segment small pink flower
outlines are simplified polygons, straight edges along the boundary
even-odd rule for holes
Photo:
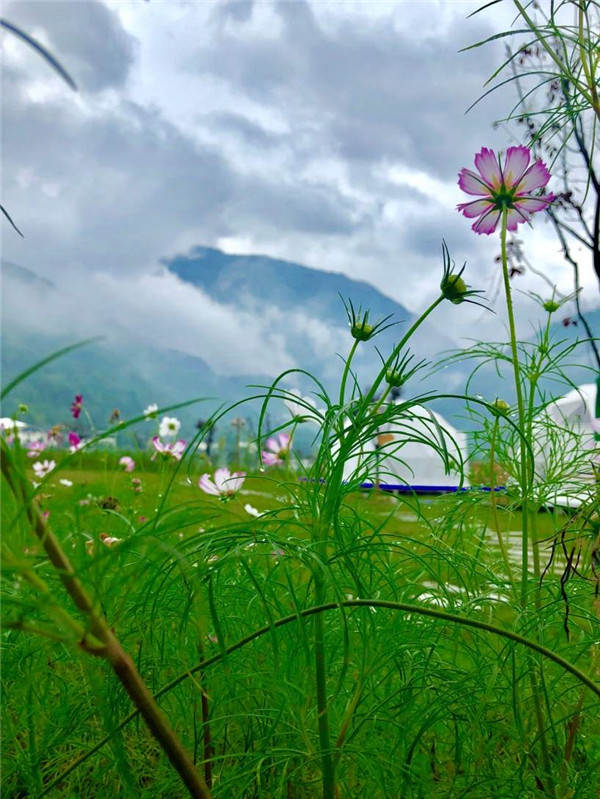
[[[538,158],[530,167],[531,151],[525,146],[513,146],[508,148],[503,166],[493,150],[483,147],[475,157],[474,162],[479,174],[464,168],[459,173],[458,185],[465,193],[482,198],[457,205],[457,209],[467,217],[477,219],[471,227],[477,234],[490,234],[495,231],[504,209],[507,209],[507,230],[516,231],[519,223],[529,222],[532,214],[546,208],[555,198],[553,194],[534,195],[533,192],[546,186],[550,178],[550,174],[544,163]]]
[[[39,440],[30,442],[28,446],[27,457],[32,458],[37,457],[46,447],[46,442]]]
[[[152,442],[155,452],[151,459],[154,459],[158,453],[166,457],[173,457],[177,460],[181,460],[186,448],[186,441],[181,439],[175,442],[170,442],[168,443],[162,442],[158,435],[152,438]]]
[[[80,449],[83,445],[82,440],[79,435],[74,432],[69,432],[68,436],[69,448],[70,452],[74,453]]]
[[[223,498],[228,498],[233,496],[241,487],[244,481],[246,474],[242,472],[236,472],[232,473],[226,468],[220,468],[215,470],[213,481],[207,473],[201,476],[198,485],[205,493]]]
[[[142,481],[138,478],[132,478],[131,482],[133,490],[136,493],[141,493],[142,491]]]
[[[266,443],[266,449],[261,452],[263,462],[268,465],[275,465],[282,464],[288,457],[292,445],[290,433],[280,433],[275,437],[269,438]]]
[[[135,468],[135,463],[133,459],[129,456],[122,456],[119,461],[119,465],[123,466],[125,472],[132,472]]]
[[[147,517],[143,516],[145,515],[140,515],[138,518],[139,523],[144,523],[147,521]]]
[[[71,406],[71,413],[76,420],[80,415],[82,408],[83,402],[83,398],[81,394],[77,394]]]

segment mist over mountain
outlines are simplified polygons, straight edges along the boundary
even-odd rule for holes
[[[68,409],[74,393],[85,394],[86,405],[99,428],[103,426],[115,407],[126,418],[139,414],[150,402],[166,405],[201,397],[207,400],[177,412],[184,424],[183,434],[190,438],[196,421],[223,403],[230,403],[257,392],[248,385],[267,385],[284,369],[304,369],[316,376],[330,392],[335,390],[351,340],[342,298],[369,312],[371,323],[390,315],[395,324],[359,348],[354,363],[362,389],[367,388],[381,363],[373,344],[386,355],[416,319],[407,309],[367,283],[293,263],[262,256],[229,255],[210,247],[195,247],[190,253],[161,260],[161,269],[143,283],[108,283],[101,277],[60,285],[37,275],[33,269],[2,261],[2,384],[53,351],[93,335],[101,338],[51,363],[28,378],[7,399],[2,414],[12,414],[18,401],[28,403],[31,423],[43,426],[69,419]],[[426,369],[404,387],[407,397],[433,389],[443,393],[461,393],[475,363],[446,361],[440,370],[428,376]],[[409,344],[416,359],[434,360],[446,351],[459,349],[456,341],[436,327],[434,317],[423,324]],[[482,368],[471,388],[488,399],[513,396],[510,381],[500,379],[493,368]],[[590,381],[590,349],[583,344],[570,356],[568,373],[575,382]],[[468,426],[460,401],[439,400],[435,407],[460,427]],[[567,342],[585,336],[581,326],[563,328],[559,320],[553,327],[553,338]],[[301,373],[289,375],[283,385],[310,393],[316,386]],[[252,427],[259,404],[255,402],[236,411]],[[600,310],[588,314],[593,331],[600,329]],[[285,419],[285,408],[273,406],[273,422]]]

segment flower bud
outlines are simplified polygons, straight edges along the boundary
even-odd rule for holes
[[[493,405],[501,414],[505,415],[510,411],[510,406],[507,402],[500,398],[496,398]]]
[[[368,323],[368,313],[365,313],[364,317],[360,320],[356,320],[351,326],[351,334],[357,341],[367,341],[374,335],[374,327]]]
[[[452,273],[444,276],[440,284],[440,288],[444,297],[455,304],[460,304],[468,293],[468,288],[464,280],[457,274]]]
[[[406,382],[406,378],[403,372],[392,369],[386,370],[385,379],[388,384],[393,387],[400,387]]]
[[[543,303],[543,309],[549,313],[553,313],[558,310],[561,306],[561,304],[553,300],[549,300]]]
[[[21,414],[26,414],[28,411],[28,407],[25,403],[20,403],[18,407],[18,413]]]

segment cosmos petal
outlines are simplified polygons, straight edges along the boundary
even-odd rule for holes
[[[465,217],[470,218],[474,218],[486,213],[495,206],[486,199],[481,199],[457,205],[457,209],[462,212]]]
[[[263,462],[267,465],[274,465],[282,463],[281,459],[274,453],[266,451],[262,451],[262,458]]]
[[[502,183],[502,175],[497,157],[494,151],[483,146],[481,150],[475,157],[474,161],[477,169],[486,183],[495,189],[499,189]]]
[[[205,473],[200,477],[199,482],[199,486],[205,493],[217,496],[219,496],[220,493],[216,486],[211,479],[209,475]]]
[[[274,437],[270,437],[266,442],[266,449],[274,453],[278,452],[280,448],[278,442]]]
[[[221,492],[229,490],[228,482],[232,476],[228,468],[222,467],[215,470],[214,477],[214,482],[219,491]]]
[[[481,216],[472,226],[472,228],[476,233],[489,235],[495,231],[497,225],[501,215],[501,211],[492,207],[489,211]]]
[[[515,206],[520,209],[532,213],[543,210],[554,200],[554,194],[550,194],[539,197],[519,197],[515,199]]]
[[[534,164],[528,168],[521,178],[516,188],[516,195],[527,194],[536,189],[544,187],[548,182],[550,178],[550,173],[542,161],[539,158]]]
[[[523,146],[513,146],[508,148],[505,159],[503,171],[503,175],[506,188],[510,190],[520,181],[530,162],[530,152],[528,148]]]
[[[513,232],[517,230],[518,224],[530,221],[530,216],[528,212],[515,207],[516,208],[509,209],[507,213],[507,231]]]
[[[481,177],[470,170],[462,168],[459,173],[458,184],[461,190],[468,194],[479,196],[489,196],[491,188]]]

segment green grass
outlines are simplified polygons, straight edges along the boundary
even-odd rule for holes
[[[480,493],[425,499],[354,492],[341,507],[325,563],[311,542],[301,494],[309,489],[283,473],[249,476],[240,495],[225,504],[197,489],[201,463],[180,470],[167,493],[174,469],[153,463],[128,475],[114,468],[116,456],[91,454],[81,459],[81,467],[52,473],[41,491],[41,503],[66,552],[153,692],[257,629],[314,604],[314,573],[324,573],[327,602],[355,598],[418,603],[519,631],[548,646],[595,678],[593,586],[581,580],[568,583],[570,641],[563,630],[565,606],[559,588],[565,561],[557,556],[540,589],[542,613],[521,615],[511,596],[496,542],[488,496]],[[600,729],[597,700],[570,675],[522,647],[488,633],[393,610],[357,607],[331,610],[324,615],[328,704],[340,797],[539,797],[543,772],[530,685],[526,677],[532,670],[543,698],[546,734],[555,795],[592,799],[600,788]],[[313,668],[312,619],[306,619],[275,629],[186,679],[160,698],[160,704],[198,764],[203,761],[203,698],[209,712],[214,797],[319,797],[321,773]],[[35,796],[114,728],[133,708],[105,662],[77,650],[76,642],[59,642],[14,629],[3,632],[3,796]],[[49,792],[55,797],[180,797],[186,792],[144,725],[137,717]],[[11,547],[42,577],[55,586],[58,581],[22,516],[13,526],[17,508],[4,486],[3,519]],[[4,571],[4,614],[50,628],[44,602],[15,574]],[[541,514],[536,518],[540,540],[552,537],[568,520],[563,515]],[[518,532],[520,514],[499,508],[502,529]],[[563,756],[574,716],[581,719],[568,763]],[[244,511],[246,502],[269,514],[255,520]],[[131,477],[142,479],[142,493],[132,491]],[[109,549],[100,534],[122,539]],[[59,478],[71,479],[73,487],[60,485]]]

